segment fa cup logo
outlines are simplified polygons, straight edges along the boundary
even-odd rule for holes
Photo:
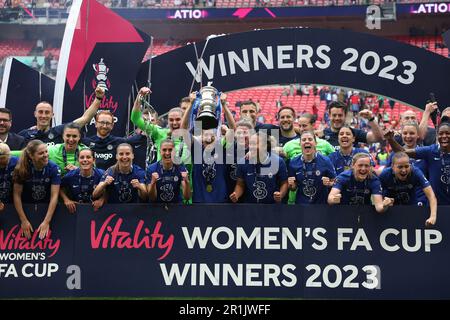
[[[98,86],[102,88],[106,91],[110,88],[111,84],[107,77],[107,73],[109,72],[109,68],[107,67],[103,61],[103,58],[101,58],[100,62],[96,64],[93,64],[93,68],[95,72],[95,77],[97,78],[92,80],[92,84],[94,89]]]

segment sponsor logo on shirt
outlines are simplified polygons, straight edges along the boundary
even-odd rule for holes
[[[113,158],[113,154],[111,153],[95,153],[95,157],[98,159],[108,160]]]

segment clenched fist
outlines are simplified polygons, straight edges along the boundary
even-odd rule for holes
[[[289,189],[293,190],[296,189],[297,185],[296,187],[296,178],[294,177],[288,177],[288,185]]]
[[[106,185],[110,185],[114,182],[114,178],[113,177],[108,175],[105,180]]]
[[[334,185],[334,179],[330,179],[329,177],[322,177],[322,182],[324,186],[331,187]]]
[[[232,202],[235,203],[239,200],[237,196],[236,192],[234,192],[229,195],[231,196],[229,196]]]
[[[329,199],[330,204],[339,204],[341,201],[342,195],[340,194],[336,194],[332,196]]]
[[[140,183],[138,179],[132,179],[130,182],[133,187],[137,189],[138,188],[140,187]]]
[[[159,174],[157,172],[153,172],[151,178],[151,180],[152,178],[151,183],[155,183],[159,178]]]

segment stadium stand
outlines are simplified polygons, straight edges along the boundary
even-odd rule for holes
[[[405,36],[394,36],[392,39],[422,48],[443,56],[448,57],[449,55],[449,50],[443,43],[442,36],[419,36],[415,37]],[[19,40],[0,40],[0,60],[8,56],[21,56],[32,55],[31,51],[35,43],[33,41]],[[154,45],[151,49],[149,48],[146,54],[147,56],[151,54],[154,56],[162,54],[178,48],[186,44],[186,42],[177,41],[172,39],[159,39],[154,41]],[[45,48],[44,55],[50,53],[58,58],[59,56],[60,47],[49,47]]]
[[[239,8],[243,7],[247,8],[256,7],[274,7],[297,6],[339,6],[356,5],[379,4],[387,3],[393,1],[385,0],[273,0],[269,1],[261,0],[97,0],[107,7],[116,8],[181,8],[204,7],[231,8]],[[33,1],[29,0],[17,1],[2,0],[0,3],[0,8],[16,7],[19,6],[29,8],[66,8],[71,5],[71,1],[65,0],[61,0],[45,1],[41,0]],[[416,3],[439,2],[441,1],[421,0],[399,0],[398,3]]]
[[[23,40],[2,40],[4,41],[0,41],[0,61],[4,59],[5,57],[10,56],[28,56],[31,50],[34,45],[34,42],[27,41]]]

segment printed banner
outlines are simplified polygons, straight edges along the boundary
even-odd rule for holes
[[[450,218],[445,214],[450,208],[442,206],[438,208],[437,228],[423,228],[429,209],[424,207],[395,207],[383,214],[377,214],[373,208],[342,206],[230,205],[159,206],[158,205],[108,205],[94,213],[91,207],[79,205],[76,214],[70,215],[61,205],[57,210],[52,225],[52,234],[45,240],[25,240],[20,235],[19,219],[10,206],[0,216],[0,297],[46,296],[138,296],[171,297],[286,297],[309,298],[387,299],[450,299],[450,278],[447,273],[450,266],[449,246]],[[35,213],[30,205],[26,210],[36,230],[46,210],[46,206],[38,206]]]
[[[130,111],[128,100],[130,91],[150,42],[150,37],[112,11],[94,0],[75,0],[70,13],[62,45],[55,88],[54,105],[56,121],[59,125],[62,121],[70,121],[79,117],[79,113],[89,106],[95,99],[94,91],[97,85],[103,87],[106,92],[99,110],[110,110],[116,118],[113,134],[123,136],[126,131]],[[93,125],[89,127],[91,135],[96,132]]]
[[[9,204],[0,216],[0,297],[33,297],[66,296],[71,294],[67,289],[68,269],[73,263],[74,237],[77,217],[64,210],[58,210],[52,220],[51,231],[50,235],[43,240],[39,239],[37,231],[34,233],[32,239],[27,239],[21,235],[21,224],[13,205]],[[34,230],[38,228],[45,216],[47,208],[42,206],[24,205],[24,210]]]
[[[164,114],[190,92],[209,82],[220,91],[229,91],[250,87],[274,84],[308,83],[340,86],[380,94],[423,109],[432,91],[442,109],[450,105],[450,92],[447,87],[450,80],[450,60],[420,48],[383,38],[341,30],[303,29],[275,29],[249,32],[221,36],[196,44],[192,44],[153,58],[151,68],[151,90],[150,102],[160,114]],[[114,88],[117,78],[130,84],[118,95],[109,89],[101,107],[123,114],[118,119],[115,134],[123,136],[128,122],[128,98],[133,82],[139,87],[147,84],[149,63],[141,63],[148,41],[136,43],[101,43],[96,45],[79,78],[73,78],[71,84],[83,92],[70,99],[70,105],[64,104],[63,122],[71,121],[82,114],[81,106],[90,103],[94,86],[102,81]],[[126,53],[115,55],[111,60],[102,54],[111,47],[124,49]],[[22,78],[16,81],[10,78],[8,88],[17,88],[26,80]],[[127,64],[128,59],[137,64],[132,66]],[[8,94],[6,105],[10,106],[9,97],[14,95]],[[116,103],[120,97],[125,103]],[[136,31],[144,40],[144,35]],[[201,65],[197,69],[198,59]]]
[[[54,80],[44,74],[37,71],[14,58],[10,57],[6,63],[0,97],[0,107],[5,107],[11,110],[13,115],[13,125],[11,129],[14,133],[36,125],[36,119],[33,115],[36,105],[42,101],[53,102]]]
[[[215,8],[206,7],[194,8],[185,7],[179,8],[161,8],[157,7],[137,8],[113,8],[113,11],[129,21],[142,20],[182,20],[201,21],[222,20],[235,21],[253,19],[265,19],[269,20],[304,17],[357,17],[361,18],[365,17],[367,11],[368,5],[353,5],[327,6],[318,6],[310,5],[306,6],[266,7],[240,8],[225,8],[227,7]],[[450,2],[442,2],[420,3],[394,3],[397,16],[402,18],[417,14],[426,15],[441,15],[450,13]],[[46,8],[33,8],[34,17],[48,17],[56,19],[67,19],[67,15],[66,9]],[[26,20],[33,19],[33,17],[25,14],[22,19]]]
[[[450,105],[450,91],[447,86],[450,81],[450,60],[444,57],[417,47],[391,40],[365,34],[341,30],[286,28],[284,29],[262,30],[220,36],[180,48],[154,58],[151,67],[152,89],[151,102],[161,114],[177,104],[181,98],[188,95],[195,75],[193,90],[198,90],[200,84],[205,85],[209,82],[220,91],[230,91],[243,88],[266,85],[298,83],[332,85],[356,89],[386,96],[418,108],[424,108],[430,92],[434,93],[442,108]]]

